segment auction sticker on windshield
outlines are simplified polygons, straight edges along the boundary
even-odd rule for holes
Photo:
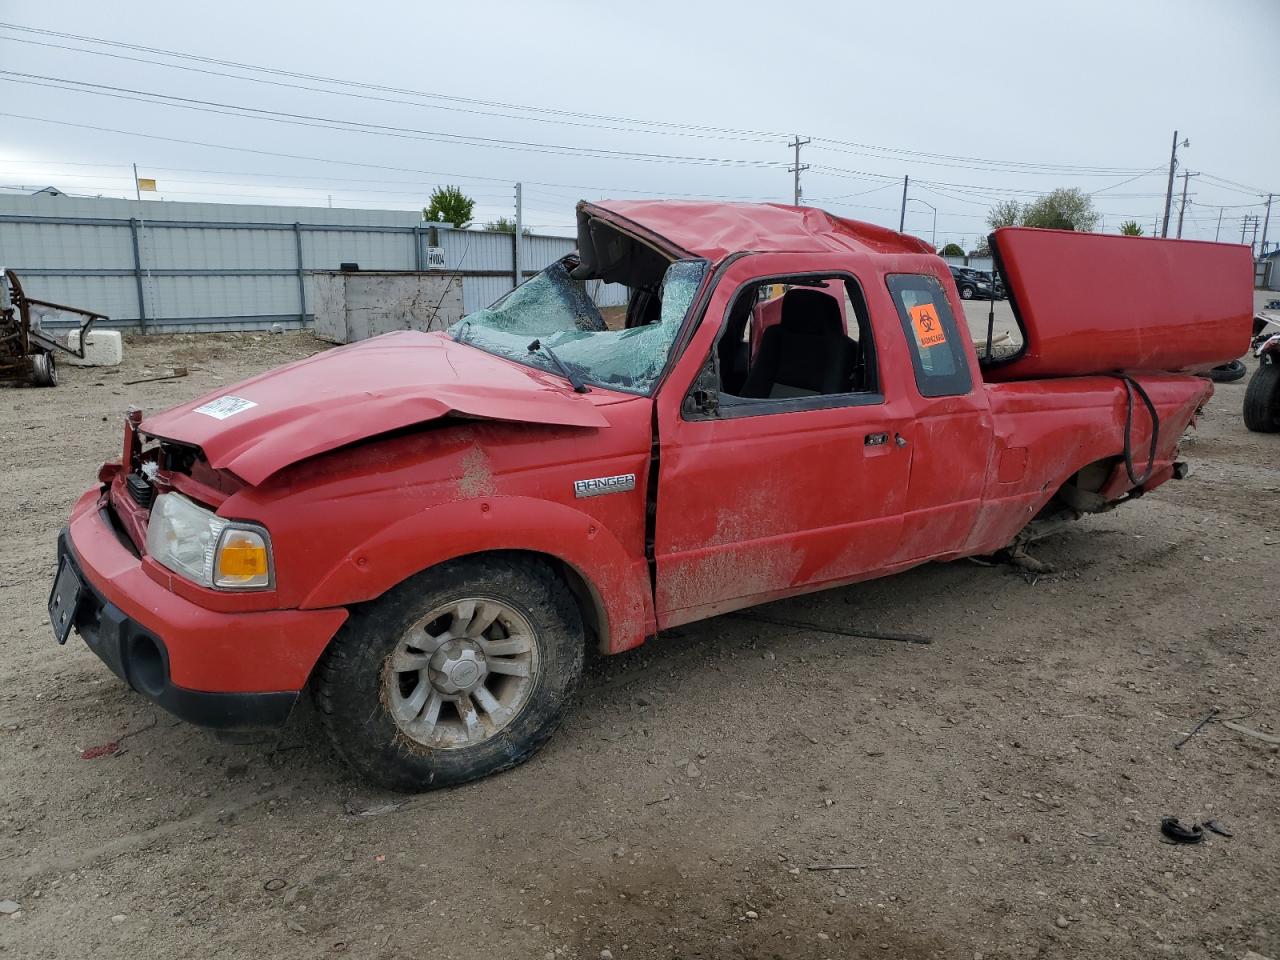
[[[921,349],[926,349],[946,343],[946,337],[934,305],[930,303],[926,303],[910,307],[910,314],[916,339]]]
[[[257,406],[256,402],[230,395],[225,395],[195,408],[195,413],[200,413],[218,420],[223,420]]]

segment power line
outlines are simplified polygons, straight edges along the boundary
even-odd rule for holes
[[[1226,186],[1229,189],[1233,188],[1240,192],[1260,196],[1268,192],[1267,191],[1240,183],[1235,181],[1209,174],[1204,174],[1205,178]]]
[[[979,171],[1045,176],[1062,176],[1066,175],[1088,177],[1123,176],[1134,173],[1137,168],[1089,168],[1063,165],[1057,168],[1035,164],[1027,164],[1016,161],[990,161],[977,158],[950,158],[946,160],[924,159],[933,156],[946,156],[887,148],[874,148],[875,151],[851,150],[822,146],[820,142],[831,142],[824,138],[814,138],[815,149],[860,156],[880,156],[885,153],[900,154],[914,165],[925,165],[967,169]],[[973,160],[977,162],[948,162],[952,160]]]
[[[660,154],[457,134],[272,110],[238,104],[204,100],[72,79],[0,70],[0,80],[28,85],[168,106],[223,115],[235,115],[292,125],[432,142],[441,142],[489,148],[647,162],[768,169],[781,169],[784,165],[776,161]]]
[[[717,135],[711,138],[763,142],[788,136],[781,132],[623,117],[457,96],[313,74],[186,53],[179,51],[9,23],[0,22],[0,27],[19,32],[70,40],[181,60],[339,86],[470,105],[466,108],[449,108],[460,112],[517,119],[571,118],[625,125],[605,128],[646,133],[675,132],[683,136]],[[1046,174],[1121,175],[1140,172],[1135,168],[1006,160],[943,154],[817,136],[814,142],[835,145],[821,148],[844,153],[871,151],[869,155],[888,154],[900,157],[926,158],[916,162],[984,169],[1008,166],[1007,172],[1032,172],[1037,170]],[[230,78],[344,96],[356,96],[345,91],[301,86],[171,63],[54,44],[42,45],[95,55],[111,56],[166,68],[188,70]],[[489,107],[535,115],[519,116],[476,110],[470,107]],[[445,109],[439,105],[392,99],[388,102]],[[43,43],[28,38],[0,37],[14,42]],[[557,119],[548,122],[595,126]],[[656,129],[633,131],[637,125]],[[385,99],[362,95],[363,99]]]
[[[171,50],[9,23],[0,22],[0,27],[16,31],[73,40],[179,59],[342,86],[504,109],[510,109],[549,115],[619,122],[627,124],[766,137],[785,137],[778,133],[666,121],[647,120],[606,115],[443,94],[292,71],[279,68],[208,57]],[[176,66],[167,64],[157,64],[161,66]]]
[[[1122,175],[1140,172],[1138,168],[1131,168],[1091,165],[1077,165],[1027,161],[1015,161],[934,153],[912,150],[905,148],[894,148],[823,137],[815,137],[814,141],[819,144],[828,143],[874,152],[953,161],[968,164],[982,164],[1044,169],[1060,173],[1082,172],[1086,171],[1111,175]],[[833,147],[820,147],[816,149],[825,149],[846,153],[854,153],[854,150],[838,150]]]
[[[506,113],[345,91],[268,79],[102,51],[17,37],[0,36],[3,41],[33,45],[171,69],[295,90],[300,90],[335,96],[472,115],[625,132],[636,132],[634,127],[616,123],[601,123],[514,113]],[[766,143],[775,140],[779,135],[767,134],[755,135],[703,132],[699,127],[688,129],[658,129],[639,131],[651,135],[679,136],[692,138]],[[176,52],[165,55],[182,56]],[[93,41],[105,44],[109,41]],[[511,109],[534,109],[520,107]]]
[[[186,145],[225,150],[280,159],[305,161],[405,173],[421,174],[453,180],[511,183],[512,177],[488,176],[399,166],[258,149],[161,135],[14,113],[0,112],[0,116],[79,129],[83,129]],[[670,197],[693,198],[742,199],[746,198],[696,193],[685,193],[626,187],[558,183],[527,180],[523,182],[547,187],[586,191],[599,194],[626,193],[649,195],[658,192]],[[190,172],[226,173],[254,176],[302,178],[296,174],[260,174],[252,172],[211,170],[200,168],[174,168],[150,164],[151,169]]]

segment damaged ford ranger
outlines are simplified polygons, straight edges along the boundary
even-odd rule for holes
[[[105,464],[61,535],[49,616],[60,643],[73,631],[133,690],[189,722],[236,733],[280,726],[308,689],[338,753],[369,781],[406,791],[455,784],[519,764],[548,740],[569,707],[588,646],[609,654],[631,649],[671,627],[772,600],[892,574],[921,564],[1016,549],[1054,524],[1116,507],[1186,473],[1177,444],[1214,390],[1202,372],[1245,352],[1252,318],[1250,252],[1243,246],[1007,228],[990,237],[1019,327],[995,351],[993,326],[971,333],[949,268],[922,240],[804,207],[657,201],[579,203],[577,250],[443,333],[399,332],[324,352],[166,411],[126,415],[121,459]],[[626,314],[608,318],[591,295],[607,283],[626,287]]]

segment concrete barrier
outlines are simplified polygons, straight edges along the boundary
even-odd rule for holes
[[[123,357],[123,345],[121,332],[113,330],[92,330],[85,336],[85,356],[84,360],[62,353],[57,354],[57,362],[77,366],[115,366],[121,364]],[[78,335],[77,331],[67,331],[62,341],[73,349],[77,346]]]

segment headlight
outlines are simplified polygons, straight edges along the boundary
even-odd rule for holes
[[[179,494],[167,493],[157,497],[152,509],[147,531],[146,544],[148,554],[158,563],[203,586],[221,589],[263,589],[272,586],[273,575],[269,536],[261,527],[228,521]]]

